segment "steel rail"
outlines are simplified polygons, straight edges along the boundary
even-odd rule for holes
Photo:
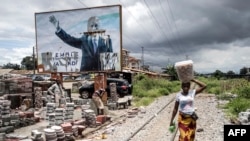
[[[156,113],[152,116],[151,116],[149,120],[148,120],[139,128],[124,141],[129,141],[137,134],[148,124],[160,113],[167,107],[168,107],[170,103],[172,103],[175,99],[175,97],[173,97],[169,102]],[[176,135],[175,133],[174,137]]]

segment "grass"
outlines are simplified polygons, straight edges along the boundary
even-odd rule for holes
[[[250,84],[247,80],[243,79],[237,79],[219,80],[215,78],[208,78],[200,77],[196,79],[198,79],[207,84],[207,87],[204,92],[207,93],[216,94],[217,98],[221,100],[225,100],[230,101],[225,105],[220,107],[225,109],[228,115],[232,116],[233,117],[237,116],[240,112],[244,111],[249,108],[250,108]],[[180,91],[180,82],[178,81],[171,81],[164,79],[158,78],[160,79],[151,79],[144,75],[139,74],[141,75],[137,75],[134,79],[134,83],[133,96],[134,96],[133,103],[136,106],[146,106],[152,103],[155,99],[159,97],[164,96]]]

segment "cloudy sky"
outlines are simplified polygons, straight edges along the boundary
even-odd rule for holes
[[[149,65],[151,70],[161,71],[161,68],[179,61],[187,60],[193,60],[195,71],[200,73],[213,72],[216,70],[220,70],[224,72],[231,70],[238,73],[241,68],[246,67],[250,67],[250,15],[249,0],[188,0],[7,0],[1,0],[0,10],[1,9],[0,15],[1,19],[0,24],[0,65],[11,63],[15,63],[20,64],[23,57],[32,55],[32,49],[36,44],[35,13],[44,12],[85,8],[118,4],[122,5],[122,47],[130,51],[130,56],[140,59],[144,58],[144,64]]]

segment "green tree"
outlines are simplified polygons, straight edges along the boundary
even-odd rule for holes
[[[20,65],[16,64],[9,63],[5,64],[4,64],[2,68],[5,69],[9,69],[20,70]]]
[[[227,75],[236,75],[234,74],[236,73],[231,70],[227,72]]]
[[[174,65],[167,65],[166,68],[162,68],[163,72],[161,73],[165,73],[171,76],[172,79],[170,80],[177,80],[178,76],[177,77],[177,73]]]
[[[247,73],[248,72],[248,68],[244,67],[240,69],[240,74],[243,75]]]
[[[33,70],[34,69],[34,65],[37,63],[34,64],[33,57],[31,56],[26,56],[26,58],[25,56],[21,62],[22,67],[23,66],[28,70]]]
[[[221,77],[222,78],[224,75],[224,73],[222,71],[218,70],[216,70],[213,74],[212,72],[212,76],[218,79],[219,81]]]

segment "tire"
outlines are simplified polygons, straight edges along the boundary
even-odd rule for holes
[[[89,92],[87,91],[82,91],[81,93],[81,97],[84,99],[88,99],[89,97]]]

